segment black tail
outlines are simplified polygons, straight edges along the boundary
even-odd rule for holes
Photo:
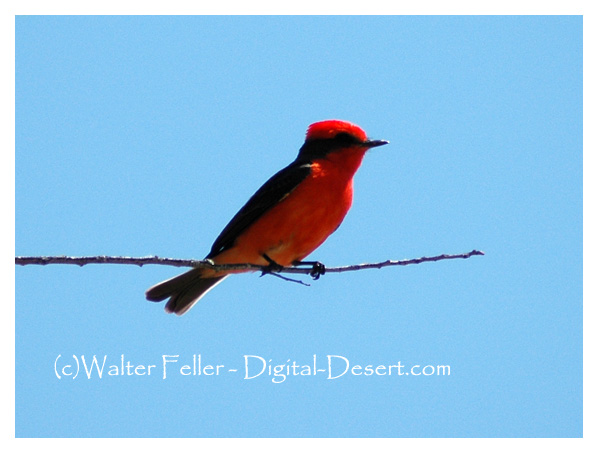
[[[151,301],[158,302],[170,298],[165,307],[166,312],[182,315],[186,312],[214,286],[227,276],[211,277],[202,277],[202,269],[193,269],[185,273],[157,284],[146,291],[146,298]]]

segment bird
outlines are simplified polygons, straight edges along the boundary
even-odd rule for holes
[[[216,265],[250,263],[273,269],[309,263],[314,265],[315,278],[325,269],[319,262],[301,262],[323,243],[340,225],[351,207],[353,196],[353,178],[368,150],[390,143],[385,140],[370,140],[364,130],[351,122],[339,120],[326,120],[311,124],[307,130],[305,140],[295,160],[274,175],[263,184],[229,222],[215,240],[206,258]],[[217,271],[207,268],[194,268],[182,274],[157,284],[145,291],[147,300],[157,302],[168,299],[165,308],[165,312],[183,315],[213,288],[229,275],[244,271]]]

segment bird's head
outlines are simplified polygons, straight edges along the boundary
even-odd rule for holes
[[[325,120],[310,125],[307,131],[304,145],[301,148],[298,158],[302,159],[311,160],[324,157],[332,152],[349,149],[365,153],[368,149],[384,145],[389,141],[381,140],[370,140],[363,129],[352,123],[340,120]]]

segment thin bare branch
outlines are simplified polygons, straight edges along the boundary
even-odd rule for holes
[[[179,267],[191,267],[208,268],[218,271],[261,271],[272,274],[268,267],[254,264],[238,264],[216,265],[209,260],[194,260],[163,258],[156,256],[138,257],[104,256],[71,257],[67,256],[31,256],[29,257],[15,257],[15,265],[34,265],[67,264],[83,266],[89,264],[114,264],[143,266],[148,265],[165,265]],[[377,263],[367,263],[354,265],[326,268],[326,273],[336,273],[394,266],[401,266],[461,258],[466,259],[476,255],[484,255],[483,251],[473,250],[467,253],[457,254],[444,254],[435,256],[401,260],[389,260]],[[277,273],[301,274],[310,275],[313,271],[312,267],[299,267],[285,267],[277,269]]]

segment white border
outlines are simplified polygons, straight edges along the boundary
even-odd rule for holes
[[[599,345],[597,323],[597,268],[594,263],[599,227],[595,217],[597,204],[597,152],[596,131],[599,123],[596,111],[597,61],[597,21],[590,1],[551,2],[505,1],[496,5],[480,2],[455,0],[451,2],[433,1],[402,5],[389,5],[389,1],[350,2],[335,1],[326,3],[309,0],[289,5],[278,1],[233,2],[190,5],[190,1],[148,2],[110,0],[95,4],[90,2],[56,0],[51,2],[21,1],[3,7],[2,23],[4,68],[3,100],[4,110],[2,125],[5,149],[12,149],[13,153],[2,153],[3,185],[3,211],[11,213],[14,221],[14,126],[14,75],[15,39],[14,16],[18,14],[229,14],[233,12],[237,14],[567,14],[584,15],[584,247],[585,256],[584,279],[584,439],[342,439],[307,440],[303,439],[229,439],[177,440],[173,439],[115,440],[97,439],[91,445],[100,450],[114,447],[117,442],[119,450],[140,449],[180,449],[179,442],[193,449],[212,449],[235,448],[245,451],[303,451],[317,447],[323,450],[342,449],[373,450],[392,446],[403,450],[423,452],[443,452],[449,449],[458,449],[462,452],[491,453],[514,449],[518,452],[535,450],[574,449],[578,452],[597,452],[597,429],[599,425],[597,414],[597,345]],[[48,444],[67,452],[90,448],[89,440],[65,439],[48,440],[40,439],[14,439],[14,349],[15,345],[14,318],[14,280],[14,223],[5,226],[12,234],[4,233],[4,238],[13,238],[12,248],[5,242],[3,258],[5,286],[10,289],[3,315],[3,404],[6,418],[2,433],[6,445],[19,445],[19,449],[49,449]]]

